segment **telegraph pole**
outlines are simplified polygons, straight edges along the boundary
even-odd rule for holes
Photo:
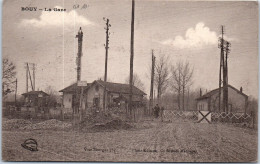
[[[33,65],[33,86],[35,87],[33,87],[35,91],[36,86],[35,85],[35,63],[31,64]]]
[[[106,20],[106,28],[105,26],[106,34],[106,43],[105,46],[106,52],[105,56],[106,54],[105,59],[105,71],[104,80],[106,83],[107,79],[107,60],[108,56],[109,42],[109,36],[110,34],[109,29],[111,26],[109,23],[109,19],[102,18],[104,19],[105,22]]]
[[[153,53],[154,52],[152,49],[152,64],[151,75],[151,79],[150,94],[150,98],[149,113],[150,113],[152,108],[154,104],[153,103],[153,94],[154,80],[154,73],[155,61],[155,57]]]
[[[130,53],[131,53],[130,56],[130,81],[129,79],[130,87],[130,97],[129,104],[130,114],[132,117],[132,102],[133,90],[132,92],[133,86],[133,67],[134,51],[134,24],[135,8],[135,0],[132,0],[132,8],[131,23],[131,38]]]
[[[31,85],[32,91],[34,91],[34,89],[31,77],[29,66],[28,62],[27,64],[28,74],[29,74]]]
[[[221,111],[221,94],[222,78],[223,69],[224,61],[224,41],[223,37],[224,33],[224,28],[225,27],[221,26],[221,38],[219,38],[220,43],[219,44],[219,48],[221,49],[220,58],[220,64],[219,79],[219,111]]]
[[[107,19],[103,18],[104,21],[106,21],[106,28],[105,26],[106,34],[106,42],[105,47],[106,51],[105,58],[105,68],[104,81],[107,82],[107,63],[108,57],[109,41],[109,36],[110,34],[109,29],[111,26],[109,23],[109,19]],[[103,108],[105,111],[106,107],[106,98],[107,100],[106,95],[106,86],[104,90],[103,101],[104,99],[103,104]]]
[[[24,63],[26,64],[25,69],[26,67],[26,93],[28,93],[28,65],[27,67],[28,63]]]
[[[78,52],[76,61],[77,67],[77,79],[76,96],[76,103],[77,105],[75,107],[76,111],[75,112],[80,114],[80,122],[82,118],[82,108],[81,110],[80,107],[82,104],[81,102],[82,98],[82,92],[83,86],[81,86],[81,93],[79,96],[78,85],[79,81],[80,83],[81,77],[81,64],[82,50],[83,34],[82,29],[81,31],[81,26],[78,32],[78,35],[76,35],[76,38],[78,38]],[[80,109],[81,111],[79,111]]]
[[[77,65],[77,81],[80,81],[81,79],[81,65],[82,49],[83,33],[81,29],[81,26],[78,32],[78,35],[76,35],[76,38],[78,38],[78,52],[76,61]]]
[[[224,90],[223,96],[224,100],[223,100],[225,112],[228,112],[228,64],[227,60],[228,58],[228,54],[230,51],[229,46],[230,48],[230,44],[227,40],[225,43],[224,51],[226,52],[225,57],[224,70],[223,85],[223,92]]]
[[[218,40],[220,41],[219,48],[221,49],[220,60],[220,64],[219,81],[219,111],[221,111],[221,85],[223,81],[223,112],[228,112],[228,61],[227,63],[228,58],[228,54],[230,51],[229,47],[230,47],[231,44],[223,38],[224,32],[223,26],[221,26],[221,35],[222,35],[220,39]],[[223,72],[223,76],[222,78],[222,74]],[[226,55],[225,53],[226,51]]]

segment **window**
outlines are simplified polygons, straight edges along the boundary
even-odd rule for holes
[[[99,107],[100,100],[98,99],[100,98],[93,98],[93,106],[95,107]]]
[[[98,93],[99,89],[99,86],[97,85],[96,84],[95,89]]]

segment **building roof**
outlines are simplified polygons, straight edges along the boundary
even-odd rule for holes
[[[92,83],[88,83],[88,85],[82,89],[85,89],[83,90],[90,88],[92,84],[97,83],[102,86],[106,88],[106,90],[111,92],[118,93],[126,94],[130,94],[130,86],[129,84],[115,83],[109,82],[105,82],[101,80],[96,80]],[[77,83],[75,83],[59,91],[60,92],[74,92],[76,91],[76,87],[79,91],[81,88],[77,86]],[[133,87],[133,94],[136,95],[147,95],[143,91],[134,86]]]
[[[76,87],[79,91],[81,88],[82,87],[77,86],[77,83],[73,83],[75,84],[72,84],[69,86],[59,91],[60,92],[76,92]],[[83,88],[86,89],[87,87],[88,86],[92,83],[88,83],[86,87]]]
[[[45,96],[50,96],[48,94],[42,91],[31,91],[29,92],[21,94],[24,96],[31,95],[36,95],[43,94]]]
[[[106,88],[106,90],[111,91],[109,92],[119,93],[126,94],[130,94],[130,86],[129,84],[115,83],[109,82],[105,82],[101,80],[97,80],[92,83],[96,82],[100,84],[102,86]],[[145,93],[141,90],[134,86],[133,87],[133,94],[136,95],[146,95],[146,93]]]
[[[213,90],[209,92],[208,92],[200,97],[195,100],[199,100],[206,99],[219,92],[219,88]],[[247,95],[242,92],[239,91],[239,90],[232,86],[228,84],[228,87],[232,88],[233,90],[238,91],[236,92],[246,97],[249,97]],[[222,86],[221,89],[223,88]]]
[[[121,95],[120,97],[115,98],[115,100],[120,101],[118,100],[123,100],[128,102],[130,98],[130,96],[128,95],[123,95],[125,94]],[[132,98],[132,102],[140,102],[140,98],[133,96]]]

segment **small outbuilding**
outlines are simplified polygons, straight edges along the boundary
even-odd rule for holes
[[[130,85],[128,84],[117,83],[109,82],[105,82],[101,80],[95,80],[86,90],[87,107],[97,107],[102,108],[103,103],[104,99],[105,98],[107,107],[118,106],[123,104],[127,104],[129,102],[130,92]],[[132,99],[133,105],[140,105],[143,103],[143,99],[146,94],[141,90],[133,85],[132,92],[133,94]],[[105,97],[104,96],[105,93]]]
[[[77,83],[75,83],[59,91],[63,93],[62,98],[62,104],[66,111],[71,112],[77,112],[75,111],[74,111],[79,105],[77,101],[76,96],[77,93],[81,93],[81,89],[86,90],[86,88],[92,83],[88,83],[86,87],[85,85],[82,89]],[[83,103],[82,105],[84,110],[85,108],[85,100],[83,97]],[[84,97],[85,97],[84,93],[83,96]]]
[[[234,87],[230,85],[228,85],[228,112],[241,113],[246,113],[247,108],[248,104],[248,97],[247,95],[243,93],[242,86],[239,90]],[[207,111],[218,112],[219,110],[219,88],[217,88],[203,95],[196,99],[197,101],[197,110],[203,111]],[[221,87],[221,101],[223,98],[223,87]],[[222,100],[220,106],[223,107]]]
[[[116,106],[126,107],[126,106],[129,101],[130,89],[130,85],[128,84],[117,83],[107,82],[100,80],[96,80],[91,83],[88,83],[88,85],[82,88],[78,86],[77,87],[77,83],[71,85],[61,90],[60,92],[63,92],[63,107],[64,107],[66,111],[74,111],[76,110],[72,110],[78,105],[76,98],[76,92],[81,93],[81,89],[83,89],[82,109],[88,112],[88,110],[93,110],[94,107],[97,111],[104,108],[104,100],[106,100],[106,108],[108,108]],[[142,105],[144,96],[146,95],[143,91],[134,86],[133,87],[133,95],[132,100],[134,105]]]
[[[25,106],[32,107],[41,107],[46,105],[47,97],[50,96],[46,93],[42,91],[31,91],[29,92],[21,94],[24,96],[25,100]]]

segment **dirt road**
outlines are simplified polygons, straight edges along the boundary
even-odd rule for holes
[[[10,161],[99,161],[117,161],[162,162],[160,161],[169,162],[248,162],[257,160],[257,132],[249,129],[220,124],[203,124],[187,122],[162,123],[158,121],[148,123],[154,127],[146,129],[120,130],[111,132],[106,132],[86,133],[69,131],[69,132],[62,131],[40,130],[22,132],[3,131],[2,136],[2,159]],[[39,151],[33,152],[20,147],[24,140],[30,138],[36,139],[39,145]]]

